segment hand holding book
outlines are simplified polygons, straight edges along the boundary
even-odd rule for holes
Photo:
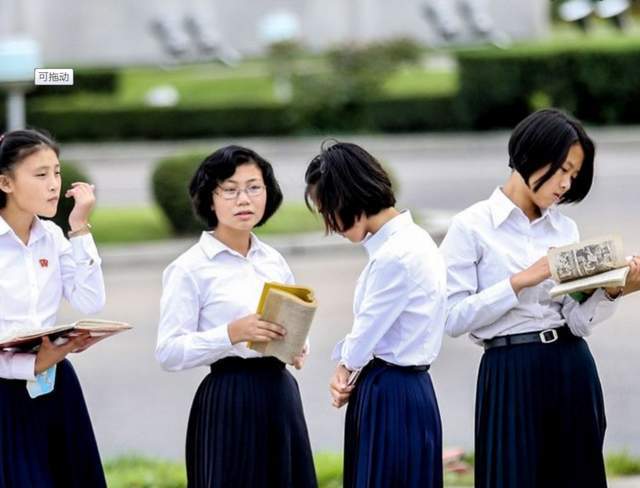
[[[317,306],[312,290],[306,287],[269,282],[264,285],[257,312],[262,321],[280,326],[286,331],[279,339],[266,342],[253,341],[248,343],[248,347],[262,353],[266,356],[273,356],[288,364],[296,365],[296,361],[302,354]]]
[[[600,288],[604,288],[614,292],[625,287],[630,268],[628,259],[624,257],[622,238],[614,234],[602,237],[591,239],[575,244],[551,249],[548,254],[550,273],[553,278],[558,284],[550,290],[551,297]]]

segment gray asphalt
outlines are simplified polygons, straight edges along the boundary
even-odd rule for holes
[[[207,372],[201,369],[178,373],[163,373],[153,359],[161,272],[170,259],[190,243],[183,241],[143,247],[137,251],[147,259],[126,260],[127,248],[104,248],[109,305],[99,316],[130,321],[137,329],[99,344],[88,353],[74,357],[88,401],[100,447],[105,457],[131,452],[181,459],[188,408],[199,381]],[[506,161],[507,132],[483,134],[345,138],[361,143],[393,168],[400,183],[400,205],[419,210],[424,217],[458,211],[487,195],[508,176]],[[327,383],[333,367],[329,355],[334,343],[350,328],[351,300],[356,278],[366,259],[359,247],[332,246],[303,255],[284,239],[273,243],[284,250],[299,282],[314,286],[321,306],[312,333],[312,353],[304,370],[295,374],[299,380],[314,450],[339,451],[342,444],[343,412],[329,407]],[[169,143],[88,144],[63,146],[63,157],[80,161],[97,184],[100,205],[143,205],[150,201],[147,183],[152,163],[159,157],[195,147],[211,149],[232,141],[247,144],[273,161],[287,198],[300,200],[305,164],[318,148],[321,138],[297,139],[258,139]],[[640,251],[639,199],[640,173],[640,128],[593,131],[599,149],[595,187],[587,200],[578,206],[567,208],[566,212],[577,220],[584,238],[614,231],[623,235],[628,253]],[[636,419],[640,406],[640,388],[636,377],[640,367],[640,294],[625,298],[614,318],[599,327],[589,340],[601,374],[608,416],[607,451],[626,449],[640,455],[640,422]],[[443,419],[445,444],[472,449],[475,377],[481,350],[466,339],[447,339],[432,371]],[[60,317],[62,322],[78,316],[66,307]]]

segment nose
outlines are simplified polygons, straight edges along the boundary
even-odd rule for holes
[[[564,191],[568,191],[570,189],[572,181],[572,179],[570,175],[566,175],[562,180],[561,183],[561,187]]]
[[[237,202],[240,203],[245,203],[250,202],[250,199],[247,193],[247,190],[245,189],[241,190],[240,190],[237,197]]]

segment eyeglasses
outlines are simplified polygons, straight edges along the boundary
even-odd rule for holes
[[[265,185],[251,185],[243,189],[235,188],[220,188],[215,191],[218,194],[225,200],[234,200],[238,198],[241,193],[245,193],[249,198],[253,198],[262,195],[265,189]]]

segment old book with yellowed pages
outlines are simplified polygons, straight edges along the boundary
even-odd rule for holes
[[[277,324],[286,329],[287,333],[283,339],[266,342],[254,342],[248,343],[248,347],[267,356],[273,356],[288,364],[293,364],[294,357],[301,353],[307,340],[317,305],[313,291],[309,288],[302,286],[285,284],[273,282],[266,282],[263,288],[257,311],[263,320]]]
[[[550,290],[551,297],[604,287],[624,287],[629,270],[628,260],[624,255],[622,238],[618,235],[608,235],[601,237],[587,240],[571,245],[551,249],[548,253],[549,264],[552,277],[558,284]]]
[[[128,323],[96,319],[84,319],[73,323],[43,328],[33,328],[29,329],[22,327],[17,327],[6,330],[0,331],[0,350],[36,351],[41,343],[42,338],[46,336],[57,344],[62,344],[70,338],[87,332],[92,339],[89,346],[105,338],[132,328]]]

